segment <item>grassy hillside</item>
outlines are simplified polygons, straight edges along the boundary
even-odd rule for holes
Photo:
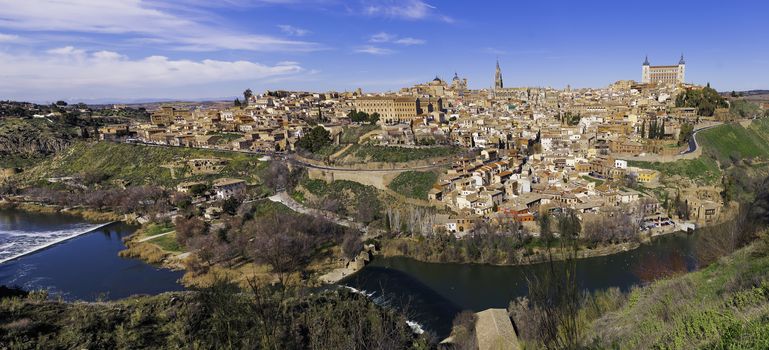
[[[628,161],[628,165],[643,168],[656,170],[660,171],[663,175],[669,176],[673,176],[677,175],[694,180],[699,183],[712,185],[720,181],[721,172],[715,160],[707,156],[703,156],[696,159],[688,160],[680,160],[673,162],[662,163],[658,162]]]
[[[759,242],[738,251],[699,271],[655,282],[645,287],[636,289],[631,292],[624,306],[599,318],[590,327],[588,339],[593,339],[599,348],[612,348],[631,349],[640,348],[663,349],[769,349],[769,257],[766,242]]]
[[[221,177],[235,177],[254,180],[258,177],[258,173],[265,167],[265,163],[258,161],[257,156],[248,154],[186,148],[160,147],[103,142],[93,143],[79,142],[52,159],[44,162],[24,175],[32,180],[63,176],[76,176],[91,173],[103,174],[110,180],[123,180],[135,185],[148,184],[166,186],[173,186],[183,181],[206,180]],[[183,161],[196,158],[210,158],[212,157],[228,159],[228,163],[220,174],[210,175],[192,175],[189,168]],[[174,164],[180,165],[173,170],[176,176],[172,177],[170,169],[164,166]]]
[[[407,197],[422,199],[427,199],[428,192],[437,180],[438,175],[433,172],[408,171],[398,175],[388,186],[392,190]]]
[[[703,151],[703,155],[696,159],[663,163],[657,162],[629,161],[629,165],[644,168],[657,170],[666,176],[673,176],[677,175],[692,179],[701,184],[713,185],[719,183],[722,172],[718,163],[725,167],[739,160],[746,160],[758,158],[760,160],[769,160],[769,118],[755,120],[746,128],[739,124],[726,124],[697,133],[698,142]]]
[[[764,118],[753,121],[750,126],[746,128],[739,124],[729,124],[703,131],[697,134],[697,140],[704,149],[705,152],[711,155],[720,162],[724,163],[730,160],[748,158],[769,158],[769,118]]]

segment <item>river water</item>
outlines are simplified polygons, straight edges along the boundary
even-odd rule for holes
[[[490,308],[506,308],[514,298],[527,295],[526,277],[540,274],[547,265],[543,264],[514,266],[497,266],[477,264],[427,263],[404,257],[383,258],[377,257],[359,272],[341,281],[340,284],[352,287],[370,295],[378,303],[404,310],[410,318],[440,337],[449,335],[452,320],[457,313],[463,310],[481,311]],[[607,256],[582,259],[577,260],[577,279],[582,289],[592,291],[616,287],[624,291],[640,283],[643,269],[654,263],[664,265],[677,262],[691,270],[696,267],[693,251],[694,236],[678,233],[656,238],[650,243],[633,250]]]
[[[67,300],[119,299],[136,294],[157,294],[162,292],[184,290],[177,280],[181,278],[182,272],[159,268],[145,263],[139,260],[119,257],[118,252],[125,248],[121,239],[135,232],[136,227],[122,223],[103,224],[86,222],[76,217],[66,215],[29,213],[12,210],[0,210],[0,262],[0,285],[18,286],[28,290],[44,289]],[[24,253],[28,254],[13,258]]]

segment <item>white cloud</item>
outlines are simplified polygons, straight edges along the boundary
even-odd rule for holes
[[[170,96],[176,95],[177,89],[186,87],[237,81],[251,81],[259,79],[296,75],[305,70],[296,62],[282,62],[273,66],[247,61],[224,61],[207,59],[199,60],[177,60],[162,56],[153,56],[137,59],[132,59],[113,51],[102,51],[92,52],[79,49],[70,46],[49,50],[43,53],[16,54],[5,52],[0,52],[0,94],[14,98],[31,99],[55,99],[65,94],[82,98]]]
[[[308,30],[289,25],[278,25],[278,28],[284,33],[288,35],[295,36],[303,36],[308,34],[311,32]]]
[[[391,42],[392,40],[396,38],[396,36],[385,32],[380,32],[371,36],[369,40],[370,42],[377,43]]]
[[[223,49],[229,49],[259,51],[310,51],[322,49],[319,44],[307,42],[283,39],[265,35],[229,31],[222,29],[221,23],[208,24],[191,20],[194,16],[183,17],[162,9],[162,3],[139,0],[122,0],[118,1],[96,0],[4,0],[0,17],[0,27],[23,31],[55,31],[116,34],[130,34],[151,39],[161,39],[176,44],[177,49],[200,51]]]
[[[394,51],[390,49],[386,48],[379,47],[371,45],[364,45],[366,46],[362,46],[355,49],[355,52],[360,53],[362,53],[374,55],[385,55],[394,53]]]
[[[421,45],[426,43],[426,41],[422,39],[418,39],[409,37],[400,38],[396,35],[384,32],[380,32],[375,34],[374,34],[369,38],[369,42],[374,43],[391,43],[408,46],[413,45]]]
[[[18,35],[6,34],[0,33],[0,43],[15,42],[19,40],[20,39]]]
[[[364,3],[363,13],[372,16],[409,20],[437,19],[446,22],[451,23],[455,22],[452,18],[435,12],[436,7],[420,0],[379,0],[373,1],[371,0]]]
[[[421,45],[425,43],[426,41],[422,39],[418,39],[409,37],[405,37],[394,41],[394,43],[402,45],[408,45],[406,46],[415,45]]]

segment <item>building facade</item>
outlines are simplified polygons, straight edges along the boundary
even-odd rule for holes
[[[353,103],[357,111],[364,112],[369,114],[378,113],[382,121],[387,124],[392,124],[402,122],[409,122],[417,118],[420,113],[420,103],[418,98],[406,97],[384,97],[376,96],[374,97],[364,97],[356,99]]]
[[[682,54],[678,64],[679,65],[653,66],[649,64],[648,55],[642,65],[642,77],[641,82],[647,84],[651,83],[660,84],[677,84],[685,82],[685,61]]]

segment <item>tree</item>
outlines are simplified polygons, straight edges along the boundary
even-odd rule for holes
[[[315,126],[310,132],[306,134],[297,141],[297,145],[303,149],[313,153],[316,153],[324,147],[331,144],[331,137],[330,132],[321,126]]]
[[[676,107],[693,107],[697,108],[698,112],[697,114],[701,116],[713,116],[715,109],[728,107],[728,104],[724,98],[719,95],[717,91],[711,88],[709,82],[706,87],[700,90],[687,90],[679,94],[676,98],[675,103]]]
[[[281,284],[286,285],[287,279],[292,273],[302,271],[308,264],[314,248],[312,237],[296,229],[296,225],[288,224],[285,220],[292,220],[286,215],[274,213],[261,219],[246,227],[253,236],[252,245],[249,250],[251,256],[255,262],[268,265],[272,268],[272,272],[277,275]]]
[[[342,242],[342,252],[347,259],[351,260],[355,258],[359,254],[363,248],[363,244],[360,238],[360,233],[353,230],[349,230],[345,235]]]
[[[231,196],[229,197],[223,201],[222,206],[222,210],[226,213],[230,215],[235,215],[237,212],[238,208],[241,204],[242,202],[241,198],[239,198],[235,196]]]
[[[186,247],[190,240],[194,237],[207,234],[208,230],[207,223],[195,216],[187,218],[179,215],[174,221],[176,232],[176,238],[179,244]]]
[[[645,119],[642,123],[640,130],[640,134],[641,138],[645,138],[646,133],[645,130],[646,122]]]
[[[246,89],[243,93],[244,99],[243,103],[247,106],[249,105],[249,102],[253,94],[251,89]]]
[[[241,101],[237,98],[236,98],[233,103],[234,106],[237,107],[241,107]]]
[[[540,214],[538,221],[539,226],[540,230],[540,238],[546,241],[550,241],[553,237],[552,235],[551,222],[551,215],[546,211]]]

